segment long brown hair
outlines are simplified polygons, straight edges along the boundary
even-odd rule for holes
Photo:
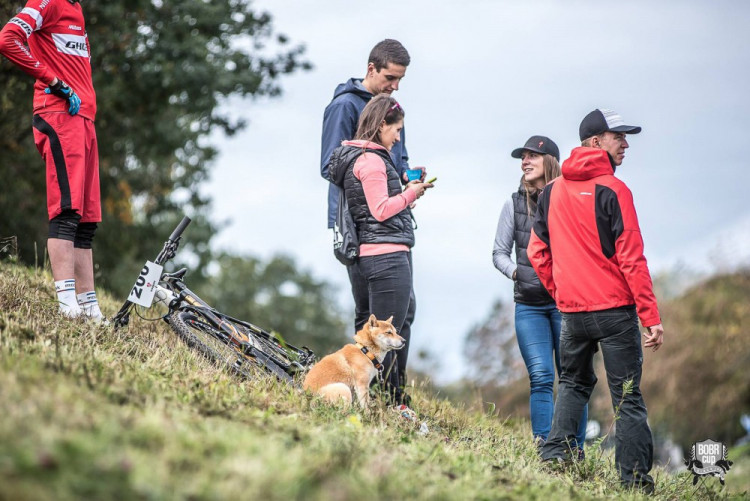
[[[380,127],[383,122],[387,125],[391,125],[398,122],[403,119],[405,115],[404,111],[396,100],[387,94],[381,93],[371,99],[365,107],[360,115],[355,139],[383,144],[380,137]]]
[[[561,175],[561,168],[557,159],[553,156],[549,154],[545,154],[543,157],[544,176],[545,186],[551,181]],[[526,181],[524,175],[522,175],[521,180],[526,193],[527,211],[529,216],[532,216],[532,208],[536,210],[536,203],[531,197],[537,198],[542,189],[537,188]]]

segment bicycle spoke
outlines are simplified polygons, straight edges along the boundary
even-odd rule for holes
[[[169,325],[188,346],[195,349],[208,359],[222,367],[226,367],[232,372],[247,378],[252,378],[252,369],[245,356],[234,347],[224,334],[214,329],[208,324],[199,320],[192,315],[181,312],[174,312],[168,319]]]

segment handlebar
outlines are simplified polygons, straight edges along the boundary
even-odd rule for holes
[[[169,241],[176,241],[181,235],[186,228],[191,222],[191,220],[189,217],[185,216],[178,225],[169,237]]]
[[[190,218],[185,216],[171,234],[165,243],[163,248],[156,258],[156,264],[163,264],[174,256],[179,245],[179,241],[183,232],[191,222]],[[128,325],[129,320],[129,313],[133,303],[126,299],[123,305],[113,319],[114,329]]]

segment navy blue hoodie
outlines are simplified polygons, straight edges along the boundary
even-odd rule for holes
[[[374,96],[362,85],[362,79],[352,78],[345,83],[339,84],[335,90],[333,100],[325,109],[323,121],[321,156],[320,168],[322,177],[328,181],[328,175],[327,164],[334,149],[341,145],[341,141],[354,139],[356,133],[359,117],[366,104]],[[408,167],[408,155],[405,146],[405,133],[403,128],[401,134],[401,141],[393,145],[391,155],[400,178],[403,179],[403,173]],[[328,227],[333,228],[338,206],[339,188],[330,182],[328,196]]]

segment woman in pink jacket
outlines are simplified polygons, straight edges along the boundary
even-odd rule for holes
[[[392,324],[406,341],[406,346],[397,353],[390,352],[384,362],[386,378],[384,387],[394,405],[409,405],[409,398],[404,391],[411,325],[416,306],[412,289],[412,264],[410,248],[415,244],[410,206],[434,185],[420,181],[411,181],[403,188],[389,153],[394,144],[399,141],[405,112],[395,99],[384,93],[373,98],[366,106],[361,114],[355,139],[346,141],[332,154],[329,170],[331,180],[343,188],[350,212],[356,225],[360,244],[358,266],[366,282],[367,299],[355,297],[355,303],[363,301],[369,303],[369,311],[382,321],[393,316]]]

